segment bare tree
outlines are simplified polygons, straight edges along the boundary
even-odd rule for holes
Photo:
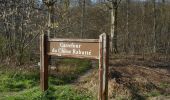
[[[56,2],[58,1],[56,0],[57,1],[53,0],[43,0],[44,4],[47,6],[48,10],[48,30],[47,31],[48,37],[50,37],[51,23],[51,19],[52,17],[51,16],[53,12],[54,8],[55,1]]]
[[[128,54],[129,50],[128,47],[130,46],[129,39],[129,8],[130,0],[126,0],[126,35],[125,48],[125,52],[127,52]]]
[[[153,8],[153,42],[154,40],[153,48],[153,52],[156,53],[157,47],[157,40],[156,27],[156,23],[157,25],[156,20],[156,0],[152,0],[153,6],[152,10]]]
[[[86,0],[81,0],[81,36],[83,39],[84,35],[84,26],[85,22],[84,24],[85,20],[85,10]]]
[[[122,0],[107,0],[110,2],[111,6],[111,40],[110,44],[111,52],[118,53],[117,42],[117,25],[118,19],[117,21],[118,13],[118,8],[121,1]]]

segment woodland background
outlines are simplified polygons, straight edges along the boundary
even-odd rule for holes
[[[170,54],[170,2],[167,0],[48,0],[43,1],[39,0],[1,0],[0,5],[0,60],[8,63],[11,61],[20,64],[26,61],[35,61],[36,57],[39,53],[39,38],[40,34],[50,34],[50,37],[55,38],[98,38],[98,36],[104,32],[110,35],[111,39],[111,47],[115,50],[111,53],[129,54],[131,55],[138,54],[150,54],[154,53],[163,54],[167,56]]]

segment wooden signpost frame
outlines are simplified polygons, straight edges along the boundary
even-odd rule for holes
[[[49,42],[53,41],[58,42],[63,42],[61,41],[68,42],[73,42],[82,43],[80,42],[87,43],[99,43],[97,44],[99,47],[99,51],[98,49],[99,55],[97,56],[91,57],[71,55],[58,55],[60,56],[66,58],[64,57],[71,58],[78,58],[85,59],[83,58],[91,59],[95,59],[99,60],[99,87],[98,96],[98,100],[108,100],[108,76],[109,52],[109,36],[104,33],[99,36],[99,39],[49,39],[47,35],[46,34],[42,34],[40,37],[40,86],[42,91],[46,91],[48,88],[48,69],[49,61],[48,63],[49,57],[50,56],[58,56],[57,54],[53,54],[49,53],[48,48]]]

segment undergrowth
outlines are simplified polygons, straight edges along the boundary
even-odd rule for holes
[[[43,92],[41,92],[39,84],[40,84],[39,78],[39,68],[33,68],[33,71],[22,68],[8,67],[6,66],[0,67],[0,100],[93,100],[93,98],[89,92],[87,91],[79,91],[79,89],[77,89],[75,85],[71,85],[68,83],[70,83],[81,75],[81,73],[85,72],[86,71],[90,68],[90,62],[87,60],[69,59],[71,60],[68,59],[64,60],[63,59],[62,64],[63,68],[61,68],[59,69],[61,70],[55,73],[59,73],[55,75],[53,74],[49,75],[49,88],[47,91]],[[66,69],[64,68],[65,66],[69,67],[67,72],[65,71]],[[74,68],[74,70],[70,70],[73,68]]]

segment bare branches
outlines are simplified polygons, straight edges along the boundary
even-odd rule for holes
[[[104,2],[103,4],[105,5],[110,9],[118,8],[122,0],[106,0],[109,2]]]
[[[54,5],[57,1],[58,0],[43,0],[43,3],[48,7],[50,7]]]

